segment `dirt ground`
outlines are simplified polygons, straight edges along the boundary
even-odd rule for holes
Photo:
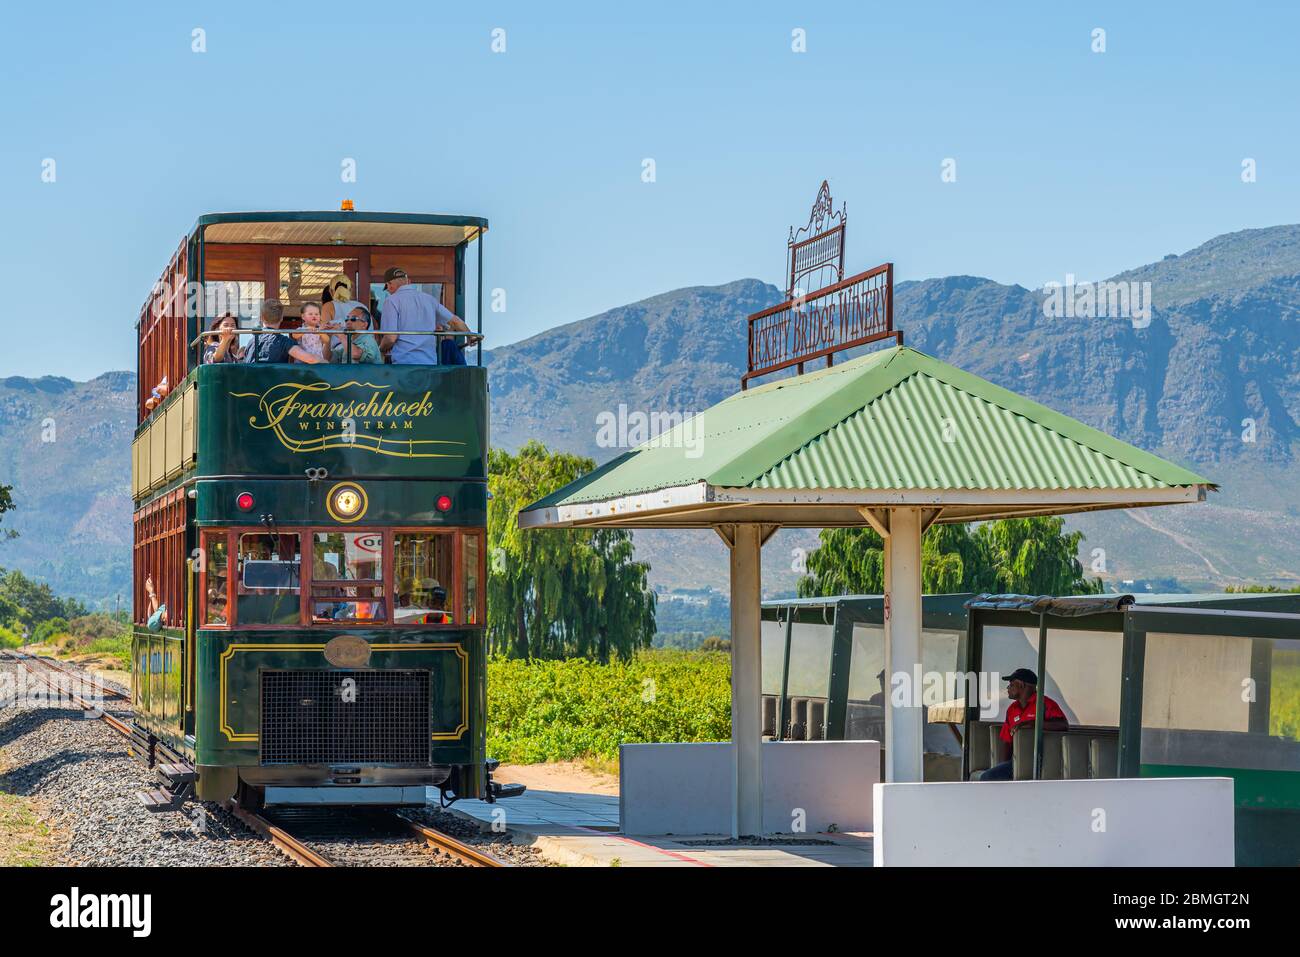
[[[130,671],[121,667],[119,662],[110,656],[96,655],[73,655],[64,659],[88,671],[102,680],[114,682],[128,688],[131,688],[131,675]]]
[[[534,790],[560,791],[609,795],[619,794],[618,778],[613,775],[590,770],[578,762],[554,762],[534,765],[516,765],[504,764],[492,775],[495,781],[506,783],[521,783]]]

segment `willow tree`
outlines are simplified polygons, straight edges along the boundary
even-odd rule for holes
[[[1077,555],[1084,537],[1081,531],[1064,532],[1064,518],[1052,516],[998,520],[978,526],[976,535],[983,545],[986,560],[994,575],[991,587],[982,590],[1024,594],[1048,594],[1057,595],[1101,592],[1101,579],[1086,579]]]
[[[518,510],[596,468],[593,460],[565,453],[552,453],[535,440],[513,455],[494,448],[489,456],[488,585],[488,638],[490,652],[520,658],[592,657],[605,662],[612,656],[627,658],[639,647],[649,647],[655,630],[655,597],[647,583],[648,564],[634,560],[631,533],[618,529],[518,529]]]
[[[1081,532],[1064,533],[1064,521],[1057,516],[990,521],[974,527],[962,524],[936,525],[927,530],[922,542],[922,589],[928,593],[985,592],[1063,595],[1100,592],[1101,580],[1085,578],[1076,554],[1083,537]],[[851,594],[878,594],[883,592],[884,542],[871,528],[838,528],[822,530],[819,545],[807,558],[808,573],[797,582],[800,597],[829,596]]]

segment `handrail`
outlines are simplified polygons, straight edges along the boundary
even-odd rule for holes
[[[335,336],[373,335],[378,336],[419,336],[474,337],[483,338],[482,334],[472,331],[446,330],[448,331],[408,330],[387,332],[383,330],[337,330],[328,328],[316,330],[315,334]],[[234,336],[249,336],[267,334],[283,334],[290,335],[301,334],[305,331],[301,326],[289,329],[283,328],[239,329],[234,332]],[[209,330],[198,334],[189,344],[189,348],[194,348],[204,339],[218,338],[224,334],[220,331]]]
[[[484,337],[480,332],[455,330],[412,330],[390,331],[368,329],[356,330],[325,328],[306,331],[304,327],[286,328],[237,329],[231,334],[237,337],[267,334],[280,334],[291,335],[308,333],[312,334],[347,337],[351,336],[370,335],[378,337],[390,336],[433,336],[472,339],[477,342],[467,344],[481,344]],[[219,330],[210,330],[199,333],[188,345],[188,349],[198,349],[205,339],[219,339],[224,333]],[[352,349],[345,349],[343,361],[329,364],[353,364]],[[195,366],[205,364],[200,360]]]

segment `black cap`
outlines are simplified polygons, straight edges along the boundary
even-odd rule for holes
[[[407,278],[407,273],[399,267],[391,267],[384,272],[383,282],[386,284],[398,278]]]
[[[1015,680],[1019,680],[1025,683],[1036,686],[1038,682],[1037,675],[1032,670],[1025,668],[1018,668],[1009,675],[1002,678],[1003,681],[1008,682]]]

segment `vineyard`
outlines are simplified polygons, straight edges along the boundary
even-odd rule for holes
[[[730,739],[730,659],[727,653],[654,650],[638,652],[630,661],[603,664],[585,659],[551,660],[492,660],[487,675],[489,694],[488,754],[505,762],[522,763],[593,758],[611,761],[617,758],[619,743],[721,741]]]

